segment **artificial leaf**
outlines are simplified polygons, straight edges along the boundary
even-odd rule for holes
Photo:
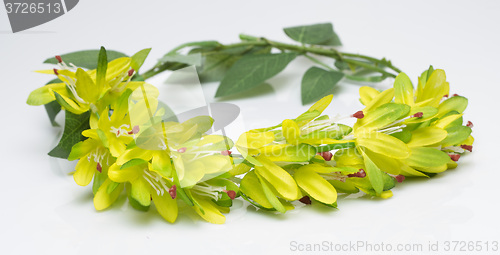
[[[89,69],[97,69],[98,57],[101,50],[85,50],[83,51],[79,51],[65,54],[61,55],[62,60],[68,64],[71,63],[77,66]],[[128,57],[123,53],[111,50],[107,50],[107,57],[108,61],[123,57]],[[58,63],[57,59],[52,57],[45,60],[44,63],[54,64]]]
[[[318,24],[302,26],[299,26],[284,28],[284,32],[292,39],[299,42],[307,44],[324,45],[340,46],[341,44],[340,40],[338,36],[334,31],[332,23],[321,23],[323,24]]]
[[[81,132],[90,128],[89,124],[90,112],[86,112],[82,114],[78,115],[65,110],[66,115],[65,118],[65,125],[62,137],[57,146],[48,153],[51,157],[68,158],[72,147],[77,143],[85,139]]]
[[[307,104],[315,101],[331,92],[333,88],[344,76],[342,72],[330,70],[325,70],[321,68],[316,67],[312,67],[307,70],[302,79],[301,86],[301,92],[302,104]]]
[[[260,85],[268,79],[274,76],[283,70],[297,55],[296,53],[281,53],[277,54],[264,54],[244,56],[233,65],[227,72],[216,92],[216,97],[219,97],[231,95],[246,91]]]

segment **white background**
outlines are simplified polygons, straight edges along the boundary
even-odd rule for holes
[[[1,135],[0,230],[0,254],[190,254],[196,252],[204,254],[280,254],[293,253],[291,243],[319,243],[329,240],[335,244],[362,241],[377,243],[422,243],[425,250],[429,242],[438,242],[442,251],[445,241],[500,241],[498,195],[498,137],[499,47],[500,3],[493,1],[296,1],[110,1],[84,0],[64,16],[28,31],[12,34],[5,11],[0,10]],[[345,46],[341,50],[389,58],[416,82],[417,76],[431,64],[446,71],[452,92],[467,96],[470,102],[464,119],[474,121],[475,151],[461,158],[458,167],[429,180],[411,180],[397,186],[392,199],[382,200],[367,198],[339,198],[339,211],[317,206],[299,208],[284,215],[275,215],[256,211],[243,202],[236,202],[224,225],[211,225],[190,214],[181,215],[175,224],[166,223],[154,210],[147,213],[135,211],[122,200],[105,212],[95,212],[90,187],[78,187],[67,173],[71,171],[72,164],[50,158],[46,153],[55,145],[60,129],[52,128],[42,107],[31,107],[25,104],[29,92],[41,86],[51,78],[31,71],[50,67],[41,63],[46,57],[83,49],[97,49],[101,45],[130,54],[147,47],[154,48],[144,66],[151,67],[166,51],[183,42],[213,39],[226,43],[236,42],[241,32],[290,42],[282,31],[282,27],[331,21]],[[274,91],[261,93],[259,97],[236,97],[228,101],[239,105],[247,128],[272,124],[297,115],[308,107],[300,104],[300,78],[311,62],[301,58],[291,64],[284,72],[271,80]],[[361,108],[357,100],[358,85],[341,83],[327,113],[349,114]],[[217,83],[204,87],[207,98],[212,100]],[[166,75],[149,81],[160,86]],[[416,254],[412,253],[378,252],[378,254]],[[431,254],[471,254],[467,252],[436,253]],[[386,82],[378,88],[388,88],[391,82]]]

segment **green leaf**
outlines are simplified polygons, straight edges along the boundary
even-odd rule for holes
[[[71,151],[71,148],[77,143],[85,139],[85,138],[81,133],[85,130],[90,128],[89,124],[90,112],[86,112],[80,115],[74,114],[68,111],[65,111],[65,125],[62,137],[57,146],[48,153],[51,157],[57,157],[67,159]]]
[[[246,91],[260,85],[268,79],[274,76],[283,70],[297,55],[296,53],[281,53],[279,54],[264,54],[244,56],[233,65],[227,72],[226,76],[223,78],[215,96],[217,97],[226,96]]]
[[[323,24],[318,24],[302,26],[290,27],[284,29],[284,32],[292,39],[299,42],[307,44],[324,45],[338,46],[342,45],[338,36],[334,31],[332,23],[321,23]]]
[[[98,58],[98,61],[96,75],[96,83],[98,88],[100,88],[104,87],[106,80],[106,74],[108,62],[107,57],[107,53],[105,48],[101,47]]]
[[[61,106],[59,105],[57,101],[53,101],[49,103],[44,105],[45,108],[50,121],[53,127],[54,126],[59,126],[59,125],[55,120],[55,119],[57,115],[61,110]]]
[[[312,67],[307,70],[302,79],[301,85],[301,89],[302,105],[314,102],[330,93],[335,85],[344,77],[344,73],[337,71],[331,71],[325,70],[321,68],[316,67]]]
[[[205,54],[203,59],[203,63],[201,67],[198,72],[201,82],[209,82],[218,81],[222,80],[229,68],[244,55],[253,55],[270,53],[272,47],[266,46],[242,46],[238,47],[223,49],[214,54],[215,53],[210,53]]]
[[[79,51],[60,55],[63,61],[67,63],[67,64],[72,63],[77,66],[89,69],[97,69],[98,57],[101,50],[85,50],[83,51]],[[122,57],[128,57],[123,53],[120,52],[109,50],[108,49],[107,54],[108,61],[110,61]],[[59,62],[53,57],[46,59],[43,63],[53,64],[57,64]]]
[[[146,48],[148,49],[144,49],[134,54],[131,58],[131,66],[137,73],[143,64],[145,60],[149,54],[151,50],[151,48]]]

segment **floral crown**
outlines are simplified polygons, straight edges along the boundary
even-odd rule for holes
[[[141,80],[137,73],[147,55],[142,51],[131,57],[120,57],[108,62],[108,53],[102,47],[95,69],[88,70],[66,63],[62,57],[56,56],[58,68],[38,72],[57,75],[57,79],[31,93],[27,101],[28,105],[45,105],[52,121],[59,110],[65,110],[66,120],[62,140],[48,155],[78,161],[73,176],[77,185],[86,186],[92,183],[93,200],[96,210],[103,210],[109,207],[121,196],[126,195],[131,206],[139,210],[149,210],[152,204],[167,222],[176,222],[179,204],[190,207],[202,218],[211,223],[220,224],[226,222],[223,213],[229,213],[234,199],[243,199],[263,210],[284,213],[300,203],[308,204],[315,203],[337,208],[337,193],[354,193],[363,192],[370,196],[388,198],[393,195],[391,189],[408,177],[429,177],[456,167],[460,156],[467,151],[472,152],[472,122],[464,124],[463,117],[468,101],[465,97],[451,94],[444,70],[430,68],[422,73],[415,88],[406,74],[400,73],[395,79],[393,87],[383,91],[366,86],[360,88],[360,101],[365,107],[349,116],[332,118],[323,113],[332,100],[332,94],[324,97],[294,119],[286,119],[274,126],[246,131],[234,142],[223,134],[207,133],[215,121],[209,116],[197,116],[181,123],[172,118],[167,107],[158,100],[159,92],[156,87]],[[339,122],[346,118],[355,118],[356,122],[352,127]]]

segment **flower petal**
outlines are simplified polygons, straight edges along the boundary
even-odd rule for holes
[[[394,96],[394,88],[390,88],[382,92],[373,98],[365,108],[363,111],[364,112],[369,112],[369,111],[378,107],[382,105],[390,102]]]
[[[240,186],[240,190],[249,197],[257,203],[266,208],[273,208],[273,206],[266,197],[259,180],[255,172],[256,171],[250,171],[245,175],[241,181]]]
[[[263,167],[256,166],[255,168],[258,174],[259,174],[271,184],[282,197],[290,201],[298,199],[297,195],[299,192],[297,185],[295,181],[289,173],[268,159],[262,156],[258,156],[257,160],[263,164]]]
[[[388,157],[395,158],[399,159],[406,158],[410,155],[410,150],[407,145],[400,140],[392,136],[383,133],[377,132],[372,132],[368,133],[362,133],[356,140],[358,145],[366,148],[372,151],[383,155]]]
[[[380,94],[380,92],[372,87],[366,86],[362,86],[359,90],[360,98],[360,102],[365,106],[371,102],[376,96]]]
[[[431,126],[429,127],[419,128],[412,132],[412,136],[410,140],[407,144],[409,147],[413,147],[426,146],[436,144],[442,141],[442,140],[446,138],[448,133],[444,130],[440,128]]]
[[[151,190],[152,188],[149,183],[146,182],[144,178],[138,178],[132,181],[131,180],[131,185],[130,196],[132,197],[143,206],[149,206],[151,201]]]
[[[290,144],[294,144],[294,145],[298,143],[300,134],[300,129],[296,122],[292,120],[288,119],[287,119],[282,122],[282,131],[283,135],[288,143]]]
[[[221,224],[225,223],[225,218],[218,209],[211,201],[200,198],[197,198],[193,197],[193,199],[197,202],[198,206],[193,207],[198,214],[204,219],[208,222],[215,224]],[[202,209],[202,210],[198,207],[199,205]]]
[[[154,204],[159,214],[166,220],[171,223],[173,223],[176,221],[178,214],[178,207],[176,199],[172,199],[172,198],[168,192],[166,192],[162,195],[158,195],[157,193],[153,192],[152,191],[151,195]]]
[[[411,106],[413,106],[415,102],[414,101],[414,89],[410,79],[405,73],[400,73],[395,79],[394,83],[395,103],[405,104]]]
[[[124,188],[124,184],[119,184],[119,186],[114,189],[111,193],[108,193],[108,188],[111,183],[113,183],[110,179],[106,179],[102,185],[100,187],[96,193],[93,200],[96,210],[103,210],[107,208],[113,204],[117,199],[123,190]]]
[[[315,199],[326,204],[333,204],[337,199],[337,193],[334,187],[327,181],[315,172],[307,168],[301,167],[295,171],[294,178],[300,188],[304,190],[307,194],[311,195]]]
[[[81,186],[85,186],[89,184],[91,181],[96,170],[96,167],[97,163],[92,160],[88,160],[87,158],[83,157],[83,158],[79,160],[75,168],[76,172],[72,175],[76,183]]]

